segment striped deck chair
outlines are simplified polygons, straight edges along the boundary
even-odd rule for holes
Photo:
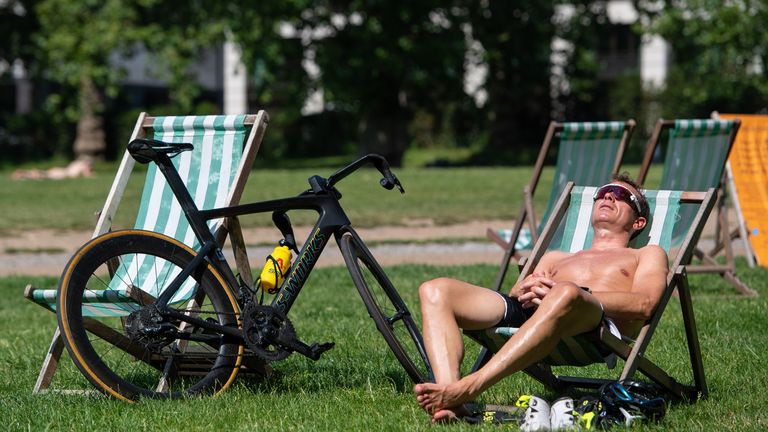
[[[736,277],[733,253],[731,245],[727,210],[725,205],[724,180],[726,163],[740,126],[740,120],[717,120],[705,119],[683,120],[662,120],[658,121],[646,148],[637,181],[644,184],[654,156],[665,134],[668,135],[661,182],[656,188],[661,189],[697,191],[705,191],[710,188],[718,189],[717,221],[714,247],[708,251],[703,251],[700,246],[696,247],[695,254],[703,264],[687,266],[690,273],[717,273],[744,295],[753,296],[758,294]],[[681,221],[673,234],[673,245],[679,245],[692,220],[692,210],[682,209]],[[725,264],[719,264],[715,258],[723,251],[725,257]]]
[[[147,137],[168,142],[192,143],[195,150],[181,153],[173,162],[199,208],[213,208],[238,204],[269,119],[265,111],[261,111],[256,115],[216,116],[151,117],[144,113],[140,115],[130,140]],[[137,218],[134,227],[165,234],[195,248],[197,240],[167,182],[154,164],[149,164],[147,171]],[[154,284],[142,284],[147,278],[164,277],[146,269],[163,267],[152,262],[150,257],[137,257],[137,266],[122,266],[131,269],[132,275],[114,274],[107,290],[100,291],[105,295],[91,295],[88,314],[93,317],[124,317],[134,310],[143,295],[155,297],[159,294],[146,289],[139,292],[122,282],[129,281],[140,288]],[[92,237],[111,231],[113,220],[133,169],[135,161],[126,150]],[[63,343],[57,327],[33,391],[37,393],[48,388],[56,371],[63,347]],[[219,242],[223,243],[228,232],[232,234],[231,240],[237,256],[244,256],[242,235],[236,220],[215,220],[208,223]],[[55,313],[57,290],[26,286],[24,297]],[[189,301],[193,286],[178,293],[173,302]],[[250,362],[254,373],[263,366]],[[249,276],[250,272],[241,270],[241,274]]]
[[[498,291],[503,283],[507,271],[512,257],[519,258],[518,251],[531,248],[536,241],[551,213],[555,202],[569,180],[587,186],[596,186],[604,184],[618,171],[624,151],[636,124],[632,119],[626,121],[602,122],[575,122],[565,123],[551,122],[538,155],[531,181],[523,188],[523,202],[514,226],[511,230],[487,230],[488,237],[502,247],[505,252],[493,288]],[[553,145],[557,146],[557,161],[552,185],[546,210],[538,221],[534,213],[533,198],[542,173],[545,161]]]
[[[706,397],[707,389],[687,278],[686,264],[690,262],[695,244],[716,201],[716,191],[713,187],[706,192],[659,191],[645,191],[651,210],[651,216],[647,227],[629,246],[640,247],[649,244],[657,244],[669,251],[672,245],[673,231],[678,222],[681,208],[694,206],[697,214],[672,262],[667,278],[667,285],[657,309],[643,327],[635,341],[619,334],[618,329],[604,325],[597,334],[582,335],[562,340],[551,354],[541,362],[526,369],[527,373],[551,388],[559,390],[570,387],[595,388],[614,379],[590,378],[554,375],[551,367],[563,365],[576,366],[605,362],[611,367],[612,358],[618,357],[624,360],[624,366],[618,379],[631,379],[638,370],[675,396],[690,400]],[[559,246],[560,250],[574,252],[590,247],[592,239],[591,214],[596,187],[575,187],[570,182],[560,197],[553,215],[535,246],[520,275],[520,281],[531,273],[554,239],[555,231],[565,216],[564,231]],[[688,348],[694,380],[693,385],[683,385],[645,356],[646,349],[674,290],[679,293]],[[497,351],[516,330],[509,328],[491,328],[479,331],[464,331],[468,336],[493,352]],[[475,364],[477,368],[491,357],[486,357]]]

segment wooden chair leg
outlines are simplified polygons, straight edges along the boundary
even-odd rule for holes
[[[254,280],[251,271],[245,243],[241,226],[237,217],[232,217],[226,219],[228,229],[230,233],[230,240],[235,258],[237,270],[238,270],[241,280],[249,287],[254,287]]]
[[[43,363],[33,390],[33,395],[44,391],[48,389],[52,381],[54,375],[58,367],[59,360],[63,351],[64,345],[58,326],[57,326],[52,338],[50,346]]]
[[[678,290],[689,353],[694,379],[695,387],[698,393],[698,398],[706,398],[708,395],[708,388],[706,382],[700,346],[695,321],[693,306],[687,279],[687,277],[684,273],[678,286]]]
[[[500,291],[507,273],[512,258],[514,254],[514,245],[510,245],[510,246],[505,252],[500,265],[496,278],[492,287],[492,289],[496,291]]]
[[[758,292],[750,288],[745,284],[731,271],[727,271],[721,276],[745,296],[754,297],[758,297]]]

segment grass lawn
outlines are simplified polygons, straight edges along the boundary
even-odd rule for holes
[[[426,415],[417,408],[410,383],[374,327],[344,267],[316,269],[290,314],[299,336],[309,342],[334,340],[338,345],[315,363],[296,354],[275,365],[277,375],[267,380],[239,379],[231,390],[219,397],[203,397],[177,401],[144,401],[131,405],[103,397],[52,394],[33,396],[31,392],[55,322],[55,316],[22,298],[22,288],[30,281],[41,287],[55,285],[55,279],[0,278],[0,330],[0,415],[4,430],[233,430],[371,430],[434,430]],[[763,351],[768,344],[766,321],[768,314],[768,272],[763,269],[748,269],[741,260],[737,272],[743,281],[760,292],[759,298],[741,298],[716,275],[691,275],[695,310],[711,398],[694,404],[672,405],[662,424],[642,426],[634,430],[755,430],[768,430],[768,398],[765,391],[768,378]],[[685,382],[691,381],[678,302],[673,297],[647,354]],[[414,310],[417,285],[424,280],[445,274],[489,286],[495,274],[495,266],[438,267],[409,265],[389,267],[388,273]],[[558,396],[522,374],[508,378],[482,396],[480,402],[511,404],[521,394],[537,393],[551,400]],[[55,387],[86,389],[90,387],[66,357],[54,381]],[[453,425],[446,430],[478,430],[477,426]],[[478,349],[471,344],[466,357],[473,360]],[[603,370],[598,366],[583,368],[592,373]],[[498,430],[498,426],[481,426],[480,430]]]
[[[355,225],[361,227],[385,225],[405,225],[423,221],[440,225],[474,220],[513,219],[517,217],[522,200],[522,188],[529,183],[532,172],[532,167],[469,168],[406,168],[393,170],[407,190],[404,195],[378,187],[379,173],[372,169],[361,170],[341,182],[337,187],[343,195],[342,204]],[[96,212],[102,208],[116,171],[116,164],[97,165],[94,177],[81,179],[24,181],[12,181],[10,170],[0,171],[0,182],[11,187],[0,188],[0,206],[3,216],[0,220],[0,235],[11,235],[20,230],[47,228],[58,230],[92,230],[96,220]],[[330,168],[302,169],[257,169],[252,172],[241,203],[296,195],[308,187],[307,178],[316,174],[328,177],[335,169]],[[128,227],[133,225],[138,208],[143,181],[143,166],[137,165],[137,175],[132,175],[114,221],[114,227]],[[549,197],[553,173],[552,169],[545,169],[534,198],[537,215],[541,215]],[[243,217],[243,226],[271,225],[269,215]],[[315,212],[291,212],[291,219],[298,224],[308,224],[314,222]],[[659,176],[659,170],[650,170],[649,185]],[[624,168],[634,175],[638,170],[637,165]]]
[[[240,379],[222,396],[176,401],[142,401],[131,406],[108,398],[52,394],[33,396],[31,391],[55,325],[55,316],[22,298],[22,290],[28,282],[43,287],[56,286],[55,278],[0,278],[0,395],[1,430],[365,430],[434,430],[415,402],[409,381],[371,322],[345,268],[316,269],[290,315],[300,338],[308,342],[336,341],[336,347],[315,363],[296,354],[274,365],[278,373],[266,380]],[[711,396],[695,405],[673,405],[662,424],[643,426],[637,430],[768,430],[767,392],[768,374],[762,350],[768,345],[768,272],[764,269],[749,269],[739,261],[738,277],[761,294],[759,298],[742,298],[716,275],[691,275],[698,329]],[[426,219],[438,224],[487,219],[513,219],[522,201],[520,192],[531,176],[530,167],[510,168],[395,169],[406,189],[406,196],[378,188],[378,174],[368,169],[341,183],[342,203],[357,226],[398,225]],[[9,171],[0,172],[2,213],[0,235],[13,235],[20,230],[46,228],[60,230],[93,228],[94,211],[102,206],[115,172],[115,165],[103,165],[90,179],[12,182]],[[691,381],[678,302],[673,298],[647,355],[685,382]],[[388,267],[388,273],[415,312],[417,287],[421,281],[445,274],[485,286],[492,284],[495,266],[436,267],[411,265]],[[254,171],[242,202],[294,195],[307,187],[306,178],[313,174],[329,175],[334,169],[302,169],[261,169]],[[509,377],[482,396],[480,402],[510,404],[521,394],[537,393],[551,400],[559,397],[526,376]],[[114,225],[131,226],[141,186],[141,176],[134,176]],[[84,389],[91,388],[65,355],[53,387]],[[544,209],[551,182],[551,172],[546,171],[535,200],[538,214]],[[309,222],[311,215],[291,215],[297,224]],[[470,343],[467,355],[470,364],[479,349]],[[475,430],[479,428],[455,424],[450,430]],[[269,224],[268,216],[243,224]],[[592,374],[600,373],[600,366],[583,369]],[[659,172],[651,171],[651,185]],[[497,430],[493,425],[478,429]],[[626,168],[632,174],[638,167]]]

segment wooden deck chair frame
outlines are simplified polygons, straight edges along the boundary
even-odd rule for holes
[[[545,161],[555,140],[559,138],[568,123],[564,123],[552,121],[549,125],[541,148],[537,157],[531,179],[523,189],[523,202],[517,216],[509,242],[504,239],[493,229],[489,228],[486,233],[489,238],[501,246],[505,251],[493,287],[498,292],[504,281],[512,257],[519,259],[519,255],[515,245],[525,225],[527,225],[531,235],[531,243],[535,244],[537,240],[539,225],[534,212],[533,199],[544,167]],[[600,181],[609,181],[611,174],[618,172],[624,152],[637,123],[632,119],[624,121],[623,132],[619,142],[615,159],[611,168],[611,172],[606,174],[606,178]],[[569,123],[578,127],[596,127],[614,122],[584,122],[582,123]],[[583,179],[566,179],[583,185]],[[560,192],[555,192],[549,199],[554,201]]]
[[[523,371],[553,390],[561,390],[569,388],[598,388],[607,382],[632,378],[639,371],[673,395],[681,399],[692,401],[707,397],[708,393],[687,275],[687,266],[693,255],[694,247],[700,236],[707,218],[715,204],[717,196],[716,190],[712,188],[705,192],[681,192],[680,203],[699,205],[695,218],[670,266],[666,281],[667,285],[662,295],[659,305],[651,318],[645,323],[633,345],[615,336],[604,326],[600,330],[597,342],[625,361],[621,374],[618,378],[589,378],[570,376],[558,376],[553,373],[551,367],[541,363],[532,365]],[[682,384],[646,357],[645,352],[667,305],[675,290],[678,291],[694,383],[690,385]],[[566,214],[574,185],[570,182],[557,202],[555,211],[547,223],[529,258],[525,262],[518,280],[521,280],[531,273],[547,249],[557,228]],[[491,357],[483,352],[484,358],[479,359],[475,369]]]
[[[735,265],[732,244],[732,236],[729,230],[729,224],[725,196],[725,188],[727,172],[726,167],[727,160],[739,129],[741,122],[737,120],[727,120],[733,123],[729,137],[728,149],[723,160],[718,162],[722,164],[720,168],[722,173],[716,184],[710,184],[705,187],[715,187],[718,191],[718,195],[716,215],[715,245],[708,251],[704,251],[697,244],[694,252],[695,256],[703,262],[699,265],[688,265],[687,270],[691,273],[718,273],[740,293],[747,296],[756,296],[757,292],[750,288],[735,275]],[[676,120],[658,119],[653,132],[646,147],[637,180],[642,185],[645,181],[655,153],[661,142],[664,132],[673,130],[676,126]],[[725,264],[719,264],[715,258],[722,252],[725,257]],[[660,189],[666,189],[670,186],[662,184]],[[708,121],[701,119],[702,123]]]
[[[257,153],[262,141],[269,119],[268,115],[264,110],[245,116],[244,123],[250,129],[243,143],[243,150],[233,183],[226,201],[230,206],[238,203],[241,197]],[[111,231],[113,219],[117,211],[135,164],[135,161],[126,150],[122,159],[104,205],[101,210],[91,239]],[[228,234],[234,251],[237,267],[245,283],[253,283],[240,225],[236,217],[224,221],[216,231],[215,236],[222,245]],[[57,325],[32,393],[39,393],[48,391],[57,369],[64,345],[60,330]],[[145,138],[153,126],[156,118],[142,112],[139,116],[132,133],[129,142],[137,138]],[[244,372],[263,374],[269,373],[269,366],[254,359],[244,359]],[[37,304],[33,299],[36,288],[28,284],[24,292],[24,296]],[[79,391],[59,390],[66,393]]]

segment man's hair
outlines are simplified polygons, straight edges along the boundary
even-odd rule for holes
[[[637,198],[641,213],[637,215],[637,209],[631,206],[636,216],[645,218],[647,222],[649,219],[650,208],[647,200],[640,185],[633,179],[630,176],[627,172],[612,175],[612,181],[618,181],[631,185],[638,193]],[[633,239],[639,235],[644,229],[636,231],[631,235],[631,239]]]

